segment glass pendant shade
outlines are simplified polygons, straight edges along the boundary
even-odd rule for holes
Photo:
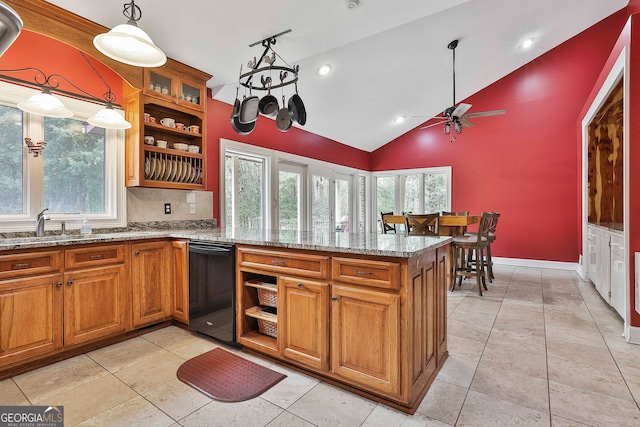
[[[23,111],[48,117],[65,118],[69,118],[73,116],[73,112],[69,110],[63,105],[61,101],[56,98],[47,91],[43,91],[30,97],[27,101],[21,102],[17,104],[18,108]]]
[[[103,54],[115,60],[129,65],[143,67],[157,67],[165,64],[167,58],[163,51],[156,46],[148,35],[143,30],[132,24],[127,23],[116,26],[107,33],[100,34],[95,37],[93,42],[95,47]]]
[[[115,111],[111,106],[107,106],[105,109],[101,110],[92,117],[87,120],[88,123],[97,127],[108,129],[128,129],[132,127],[131,123],[127,122],[122,116],[119,112]]]

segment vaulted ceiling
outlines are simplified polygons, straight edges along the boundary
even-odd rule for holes
[[[347,8],[347,0],[249,0],[239,1],[183,0],[136,0],[144,15],[138,24],[169,57],[214,75],[208,83],[216,99],[229,103],[234,102],[240,65],[262,54],[262,46],[248,47],[253,43],[289,29],[291,32],[278,38],[273,50],[289,64],[300,66],[298,89],[309,116],[303,129],[366,151],[372,151],[423,123],[427,118],[414,116],[435,116],[452,105],[452,52],[446,47],[454,38],[460,41],[456,54],[456,103],[477,92],[627,5],[629,0],[392,0],[360,0],[356,8]],[[124,0],[48,0],[54,4],[107,27],[127,22],[122,13]],[[317,75],[317,68],[329,63],[333,70],[326,76]],[[522,42],[531,37],[534,43],[530,49],[523,49]],[[288,98],[295,92],[290,85],[283,94]],[[397,125],[393,120],[400,115],[408,118]],[[493,108],[500,109],[499,101]]]

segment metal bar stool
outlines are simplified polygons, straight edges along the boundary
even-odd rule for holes
[[[485,253],[489,244],[488,233],[493,214],[489,212],[484,212],[481,218],[477,234],[454,237],[452,244],[453,252],[453,260],[452,264],[453,268],[451,287],[451,291],[455,291],[455,284],[458,279],[458,286],[461,286],[462,279],[466,277],[476,277],[480,296],[482,296],[482,288],[487,290],[485,274]],[[469,262],[467,261],[475,258],[476,262]]]

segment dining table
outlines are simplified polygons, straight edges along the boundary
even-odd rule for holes
[[[439,236],[456,236],[463,235],[466,231],[467,226],[479,223],[482,215],[441,215],[439,218]]]

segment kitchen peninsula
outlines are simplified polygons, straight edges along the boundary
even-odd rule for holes
[[[333,384],[410,413],[414,412],[447,356],[446,329],[446,302],[449,237],[436,237],[256,230],[202,229],[198,230],[167,230],[97,234],[86,237],[79,236],[5,239],[0,241],[0,321],[6,334],[0,342],[0,375],[23,364],[83,348],[81,344],[96,347],[108,338],[127,335],[142,327],[172,320],[186,322],[186,242],[192,239],[236,244],[236,278],[237,338],[244,348],[304,371]],[[93,290],[90,271],[92,266],[103,268],[113,300],[110,323],[101,318],[97,324],[110,326],[99,331],[83,324],[74,336],[65,325],[91,320],[91,316],[72,319],[70,315],[81,310],[80,288],[73,283],[87,284],[86,290]],[[13,318],[10,312],[32,313],[26,305],[36,300],[50,309],[37,311],[36,319],[28,319],[28,314]],[[171,289],[154,288],[155,282],[144,276],[154,271],[167,279]],[[33,299],[22,296],[29,285],[33,285]],[[145,306],[145,301],[159,301],[159,307]],[[156,292],[155,298],[144,298],[145,292]],[[158,265],[148,264],[159,256]],[[105,295],[101,295],[101,306],[105,306]]]

